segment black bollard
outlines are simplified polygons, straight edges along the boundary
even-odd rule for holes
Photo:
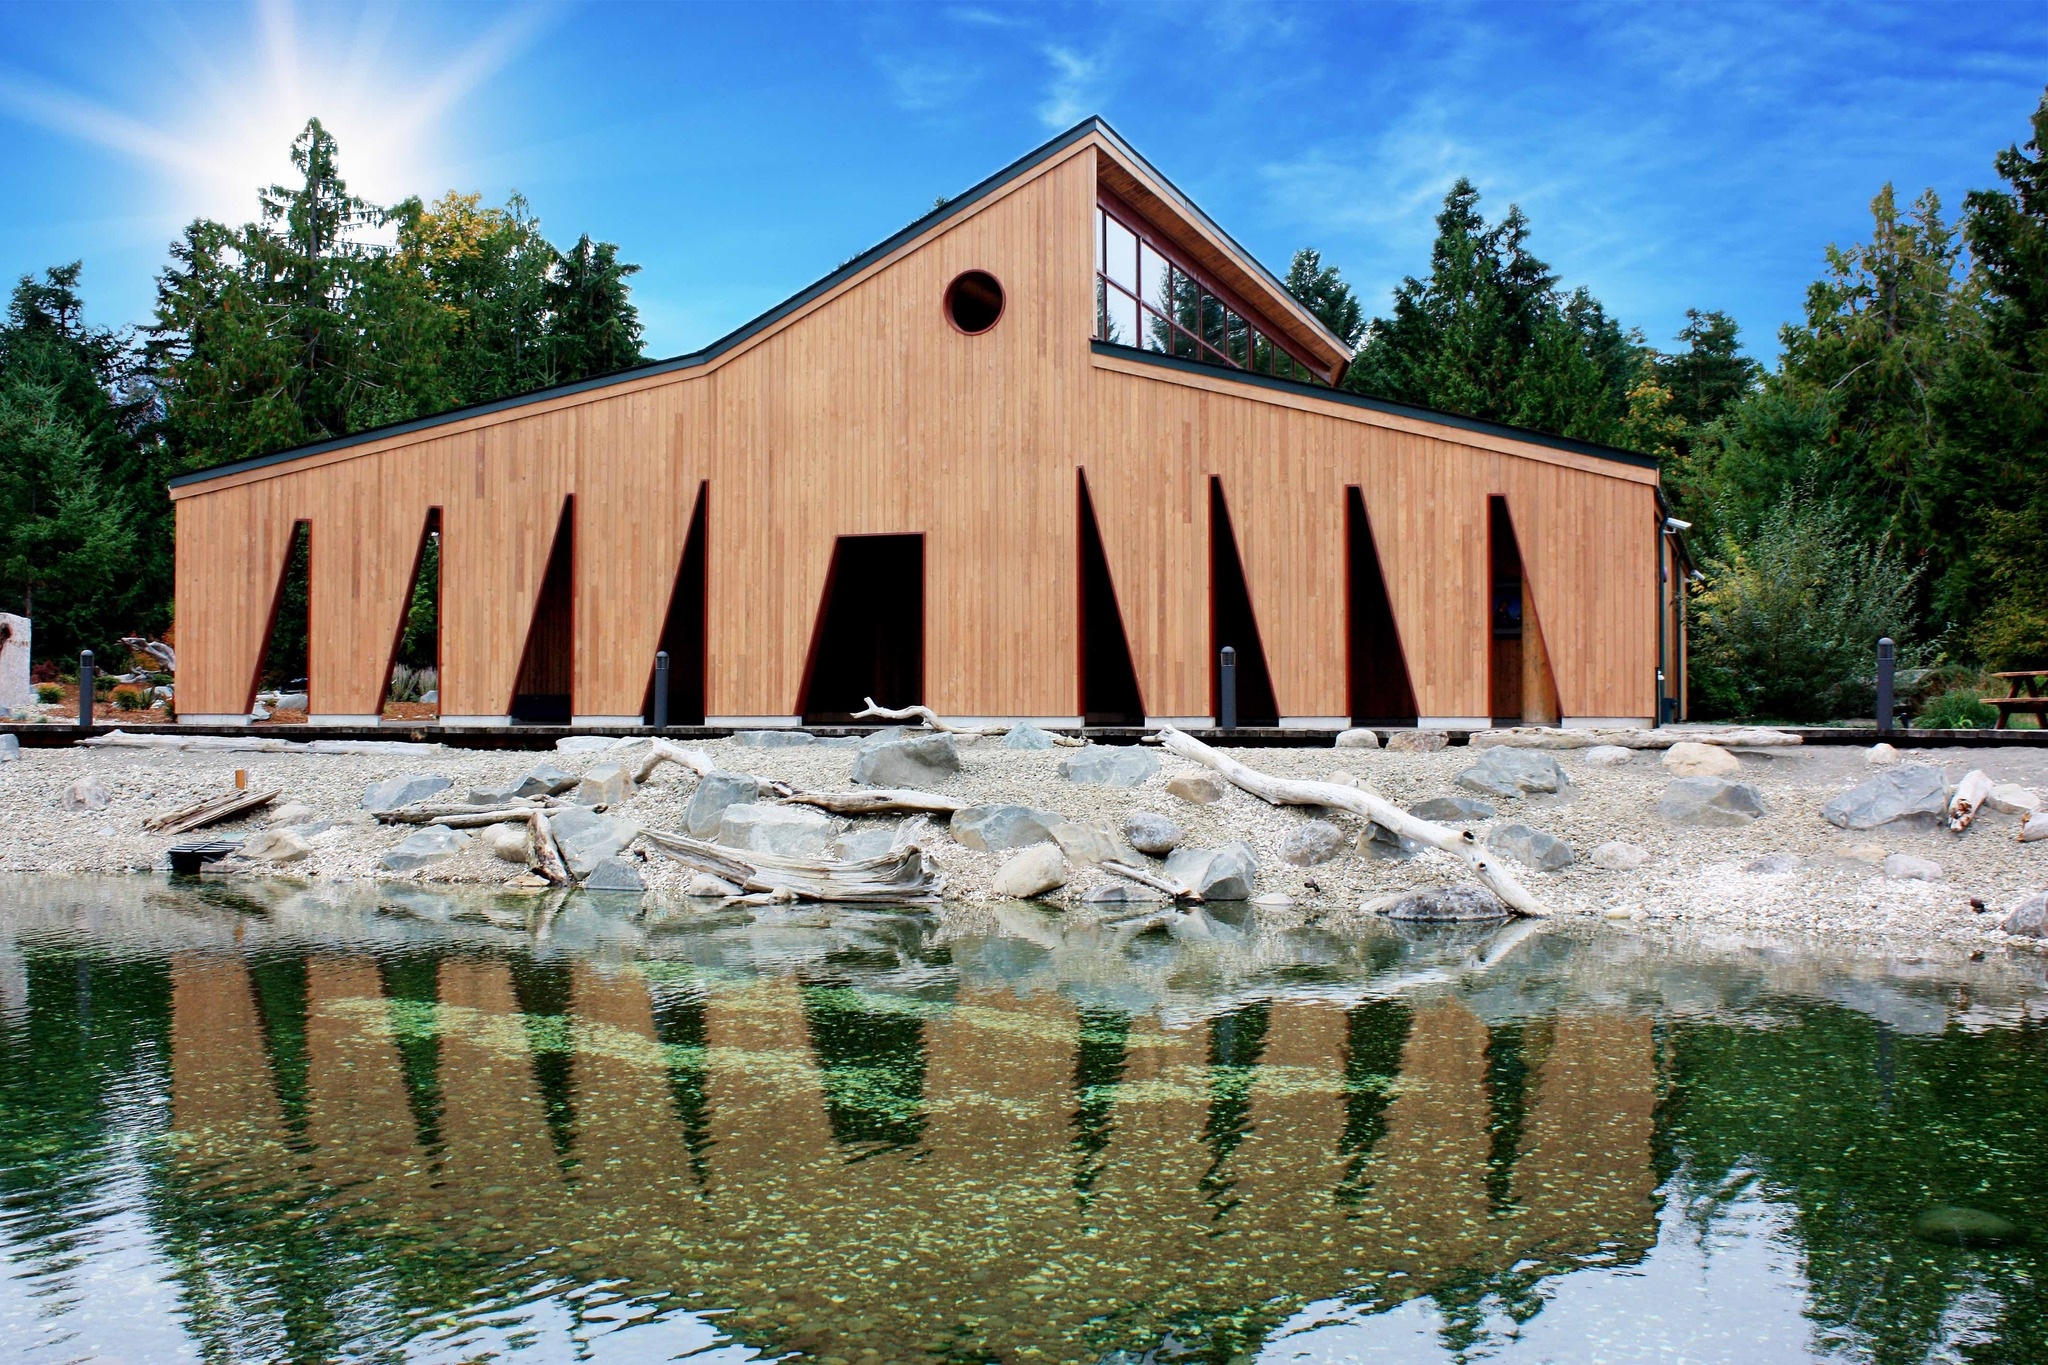
[[[77,723],[81,728],[89,728],[93,723],[96,681],[95,674],[95,656],[91,650],[81,651],[79,670],[79,707]]]
[[[1876,644],[1876,726],[1879,734],[1888,735],[1893,733],[1895,644],[1891,638],[1883,637]]]
[[[653,692],[652,725],[658,730],[665,730],[668,725],[670,657],[666,651],[658,651],[655,660]]]
[[[1237,729],[1237,697],[1236,652],[1232,646],[1224,646],[1220,653],[1220,729],[1231,731]]]

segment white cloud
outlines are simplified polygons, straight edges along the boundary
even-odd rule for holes
[[[1100,77],[1103,63],[1064,47],[1053,46],[1045,49],[1045,55],[1054,72],[1044,101],[1038,108],[1039,119],[1048,127],[1057,130],[1067,128],[1099,110],[1101,104]]]

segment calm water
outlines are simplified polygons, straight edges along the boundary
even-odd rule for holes
[[[946,933],[916,914],[726,914],[637,923],[615,906],[125,882],[0,879],[0,1354],[11,1360],[818,1360],[831,1362],[1508,1361],[2048,1360],[2048,993],[2040,959],[1999,957],[1957,968],[1842,960],[1777,944],[1652,938],[1625,930],[1327,936],[1223,916],[1128,940],[1019,905]]]

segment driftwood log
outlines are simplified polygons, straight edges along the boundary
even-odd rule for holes
[[[531,828],[537,871],[554,885],[570,885],[573,880],[555,839],[547,817],[549,810],[558,808],[559,802],[546,805],[522,805],[480,810],[468,807],[412,807],[376,812],[376,820],[389,824],[433,824],[455,829],[478,828],[499,823],[524,822]]]
[[[238,791],[187,806],[143,821],[144,829],[157,833],[178,834],[235,818],[269,804],[282,794],[282,788],[255,793]]]
[[[716,763],[703,750],[687,749],[663,739],[652,739],[649,753],[634,775],[636,784],[645,784],[662,762],[674,762],[701,778],[718,769]]]
[[[865,697],[865,710],[853,713],[856,719],[873,718],[894,721],[915,721],[935,731],[975,738],[1004,735],[1013,727],[1008,724],[977,726],[961,726],[946,721],[930,708],[920,705],[903,708],[886,708],[879,706],[872,697]],[[1076,737],[1053,734],[1051,738],[1056,745],[1067,747],[1082,747],[1086,740]]]
[[[1479,749],[1502,746],[1562,750],[1609,746],[1637,749],[1664,749],[1683,741],[1726,747],[1786,747],[1804,744],[1801,736],[1767,728],[1695,730],[1626,728],[1612,729],[1565,729],[1537,726],[1522,726],[1477,731],[1470,736],[1468,746]]]
[[[1204,898],[1192,888],[1162,874],[1116,859],[1105,859],[1096,865],[1103,871],[1165,894],[1175,901],[1200,904]]]
[[[1993,783],[1981,769],[1972,769],[1962,779],[1951,799],[1949,810],[1951,831],[1962,832],[1971,825],[1991,791]]]
[[[658,851],[695,870],[712,874],[749,892],[807,901],[865,904],[936,903],[943,890],[943,877],[916,843],[904,843],[877,857],[841,862],[794,858],[742,850],[663,831],[645,830],[639,836]]]
[[[812,792],[779,782],[767,783],[771,792],[783,803],[810,806],[840,815],[917,814],[949,815],[972,804],[958,798],[906,789],[876,789],[834,793]]]
[[[1174,728],[1168,726],[1161,731],[1161,744],[1170,752],[1214,770],[1231,783],[1272,804],[1328,807],[1348,811],[1413,841],[1442,850],[1464,861],[1481,882],[1513,910],[1528,917],[1546,917],[1550,912],[1505,867],[1486,855],[1473,832],[1455,830],[1414,816],[1367,789],[1332,783],[1278,778],[1255,770]]]

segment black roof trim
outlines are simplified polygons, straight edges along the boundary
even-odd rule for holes
[[[1324,386],[1289,380],[1098,340],[1091,343],[1094,353],[1212,378],[1327,400],[1351,406],[1484,434],[1498,436],[1653,470],[1660,467],[1655,456],[1559,435],[1368,396]]]
[[[925,232],[976,205],[1016,178],[1051,159],[1091,133],[1101,130],[1128,153],[1130,148],[1100,117],[1090,117],[960,194],[761,315],[697,351],[572,383],[549,387],[427,416],[372,428],[343,437],[287,449],[182,474],[168,481],[172,489],[462,421],[531,403],[571,395],[636,379],[694,368],[707,363],[783,319]]]

